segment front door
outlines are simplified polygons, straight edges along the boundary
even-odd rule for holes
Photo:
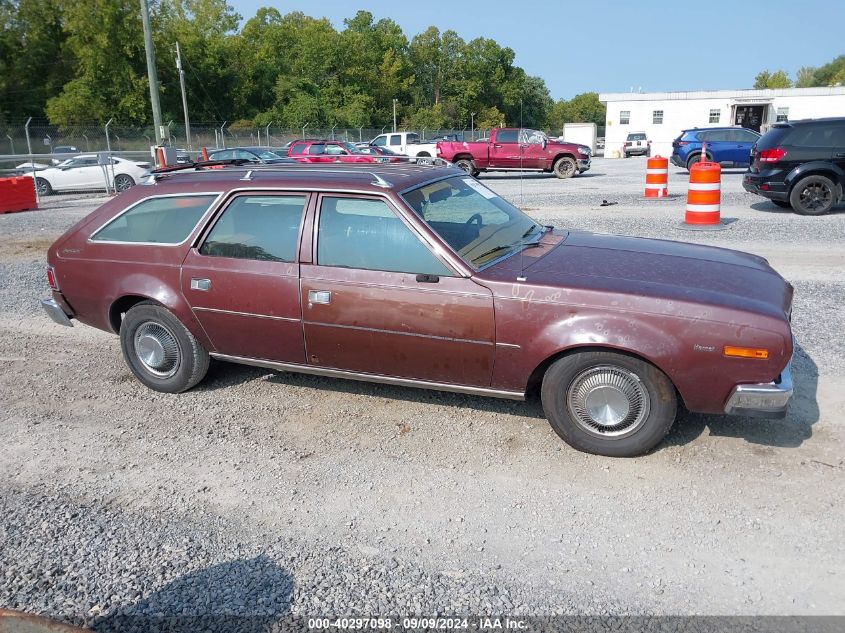
[[[436,256],[390,203],[379,197],[325,195],[320,199],[313,264],[301,264],[301,298],[308,363],[317,366],[428,381],[477,386],[490,386],[494,350],[494,317],[491,291],[456,273]]]
[[[192,248],[183,263],[181,273],[182,292],[211,340],[216,351],[226,355],[304,364],[305,356],[299,297],[299,266],[296,255],[307,195],[250,192],[235,196],[218,217],[197,248]]]

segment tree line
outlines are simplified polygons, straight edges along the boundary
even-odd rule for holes
[[[429,26],[410,39],[392,19],[375,20],[369,12],[359,11],[337,30],[328,19],[263,7],[245,22],[225,0],[149,0],[163,119],[182,120],[182,107],[174,44],[180,43],[187,86],[188,107],[192,120],[244,125],[371,127],[391,122],[396,98],[398,121],[406,127],[434,129],[515,125],[559,129],[565,121],[604,121],[604,109],[594,92],[554,103],[542,78],[530,75],[515,63],[515,52],[486,37],[465,40],[455,31]],[[114,119],[124,125],[149,125],[151,116],[139,0],[0,0],[0,123],[18,122],[29,115],[59,126]]]
[[[770,71],[765,69],[756,75],[754,89],[798,88],[840,86],[845,85],[845,55],[841,55],[828,63],[818,67],[805,66],[798,70],[794,81],[785,70]]]

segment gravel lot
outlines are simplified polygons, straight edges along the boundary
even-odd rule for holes
[[[121,359],[117,337],[85,327],[61,328],[42,316],[44,252],[53,239],[103,201],[97,196],[55,196],[40,211],[0,216],[0,607],[39,613],[102,630],[126,629],[126,617],[149,615],[305,615],[479,613],[845,615],[843,414],[845,403],[845,205],[827,217],[798,217],[741,190],[741,172],[728,170],[723,177],[722,218],[733,220],[725,232],[682,231],[686,173],[670,168],[670,200],[642,200],[645,159],[595,159],[592,171],[569,181],[537,176],[482,175],[483,181],[545,223],[564,227],[708,243],[762,254],[795,285],[796,394],[786,420],[772,421],[681,413],[668,439],[651,455],[629,461],[575,453],[553,435],[537,401],[522,403],[349,382],[215,363],[204,384],[178,397],[151,392],[135,381]]]

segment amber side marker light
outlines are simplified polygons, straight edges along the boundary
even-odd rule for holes
[[[760,359],[768,359],[769,353],[767,349],[738,347],[730,346],[725,346],[723,352],[725,356],[732,357]]]

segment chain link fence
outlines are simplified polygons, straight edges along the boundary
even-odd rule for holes
[[[122,152],[147,152],[155,143],[154,127],[125,126],[118,123],[61,126],[47,125],[13,125],[0,127],[0,154],[22,155],[31,154],[82,153],[103,151]],[[184,126],[171,121],[166,127],[170,135],[164,144],[197,152],[203,147],[212,148],[247,146],[278,148],[297,138],[312,138],[335,139],[355,143],[368,141],[383,133],[392,133],[392,125],[379,128],[341,128],[336,126],[329,128],[318,128],[306,126],[299,128],[285,128],[274,126],[237,127],[214,123],[192,124],[190,128],[190,143]],[[431,130],[416,130],[423,140],[437,140],[447,136],[452,140],[476,140],[488,137],[488,130],[445,129]]]

